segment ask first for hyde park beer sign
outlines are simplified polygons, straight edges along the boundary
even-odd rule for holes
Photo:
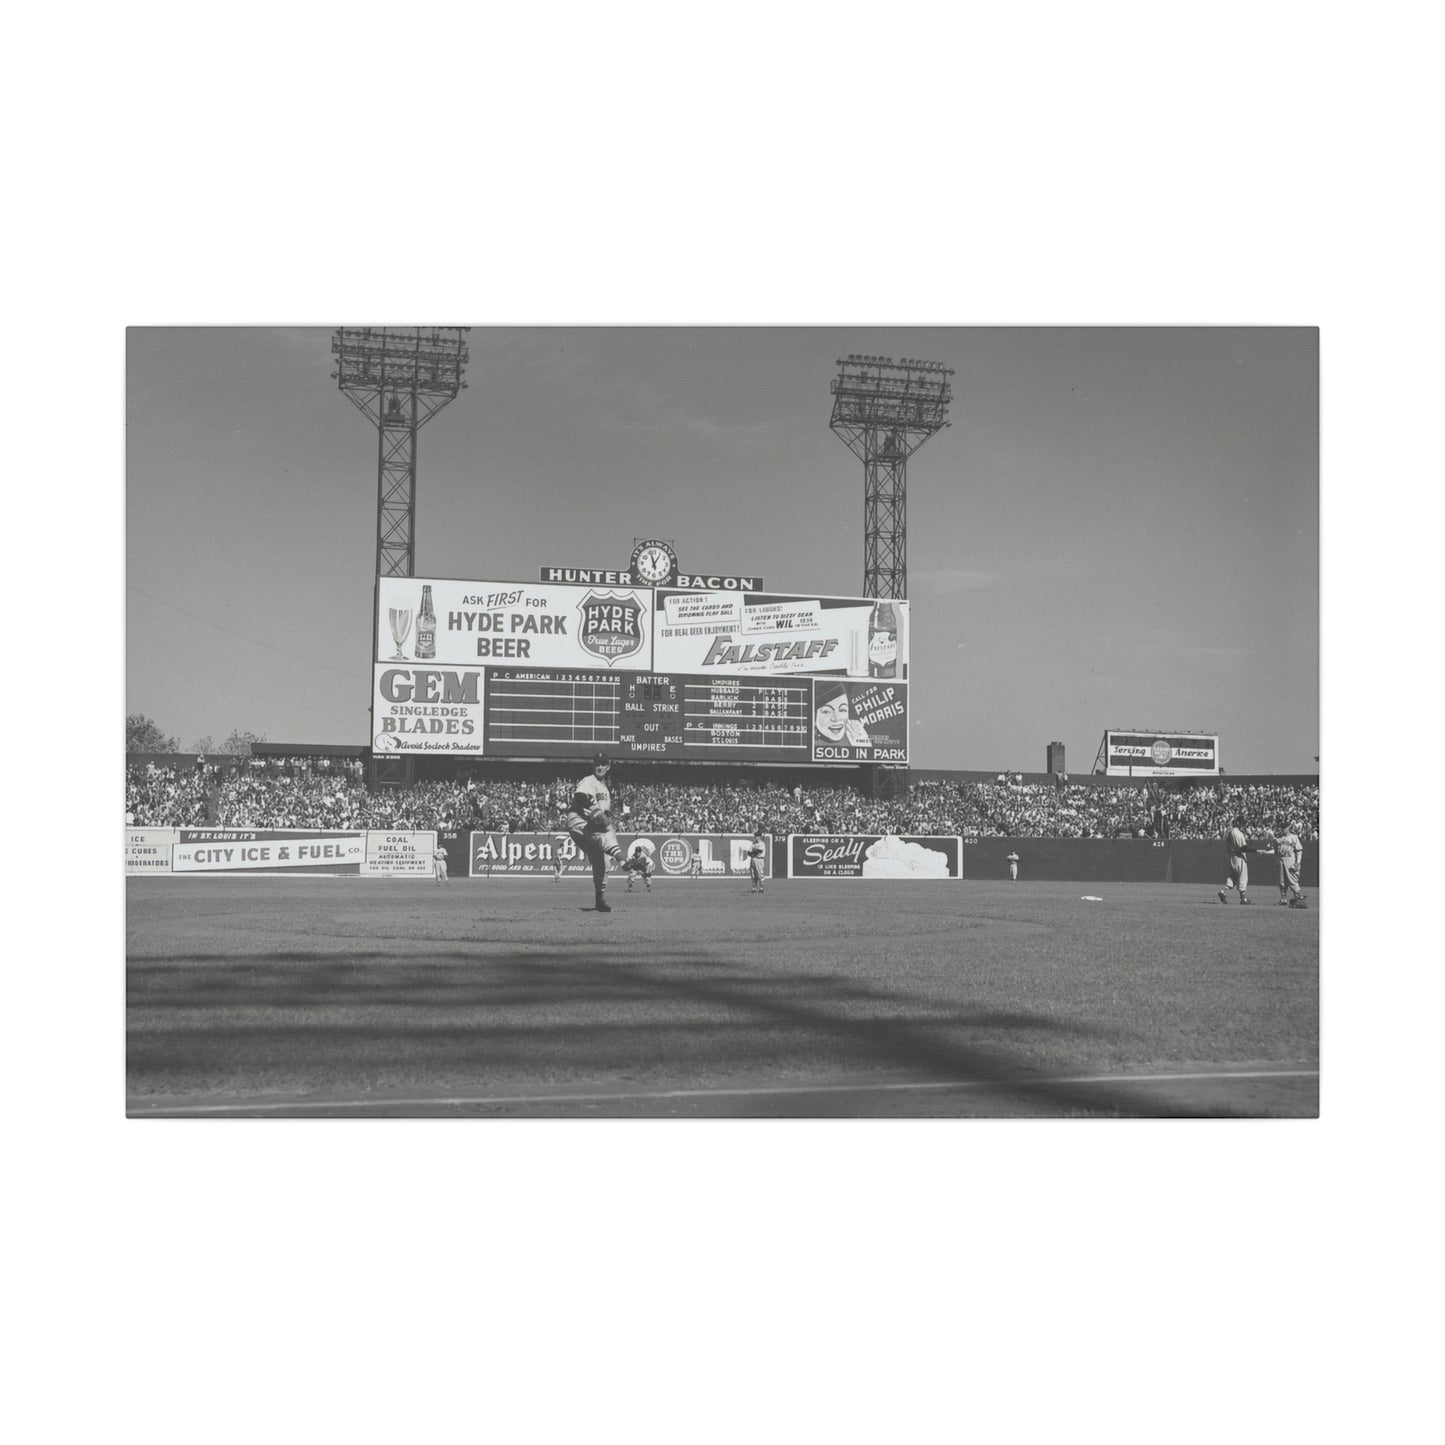
[[[759,577],[712,574],[689,574],[681,572],[676,552],[670,542],[652,539],[637,541],[627,569],[540,567],[539,582],[603,586],[626,586],[721,591],[762,592],[765,579]]]

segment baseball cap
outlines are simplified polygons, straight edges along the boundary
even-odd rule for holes
[[[593,755],[591,762],[594,767],[603,764],[610,765],[611,759],[604,753],[600,751]]]

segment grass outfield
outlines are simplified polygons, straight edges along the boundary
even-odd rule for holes
[[[920,1117],[1317,1116],[1319,894],[1304,911],[1276,907],[1273,886],[1255,893],[1256,907],[1220,906],[1208,887],[1149,884],[774,881],[757,897],[741,882],[659,879],[650,895],[610,883],[611,915],[597,915],[585,880],[397,881],[334,879],[183,878],[127,880],[127,1090],[130,1115]]]

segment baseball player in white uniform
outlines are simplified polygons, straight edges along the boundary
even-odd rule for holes
[[[623,871],[628,874],[627,891],[632,893],[634,881],[639,878],[643,881],[646,891],[651,892],[651,879],[654,869],[646,848],[640,841],[635,845],[623,864]]]
[[[756,830],[752,837],[748,850],[750,885],[750,892],[762,893],[764,889],[764,881],[762,871],[763,862],[766,854],[766,846],[760,830]]]
[[[1228,859],[1229,876],[1225,880],[1224,887],[1218,890],[1217,896],[1220,903],[1228,903],[1228,891],[1238,887],[1241,904],[1251,904],[1247,895],[1248,873],[1246,854],[1250,851],[1258,851],[1250,848],[1243,830],[1245,823],[1244,817],[1240,815],[1222,835]]]
[[[590,861],[593,876],[596,912],[612,912],[604,897],[608,858],[620,864],[624,861],[620,843],[612,827],[610,815],[611,795],[606,780],[610,770],[610,760],[600,752],[593,757],[591,773],[579,781],[571,799],[566,816],[567,831],[578,847]]]
[[[1277,819],[1274,842],[1279,861],[1278,868],[1279,904],[1295,907],[1305,907],[1305,900],[1300,885],[1299,871],[1303,855],[1303,845],[1293,827],[1284,819]]]

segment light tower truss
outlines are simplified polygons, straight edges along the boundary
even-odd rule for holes
[[[953,397],[948,379],[954,371],[938,362],[852,354],[838,361],[839,372],[830,386],[834,399],[830,427],[864,463],[865,541],[863,596],[906,598],[906,470],[908,457],[937,431],[949,425],[946,412]]]
[[[378,510],[376,570],[378,576],[414,576],[417,440],[419,429],[464,389],[463,371],[468,358],[464,327],[338,327],[331,348],[338,361],[333,376],[339,387],[378,430]]]

